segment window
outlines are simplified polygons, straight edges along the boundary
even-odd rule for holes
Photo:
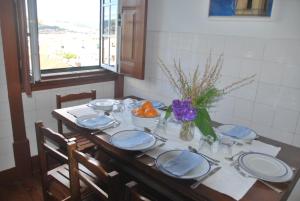
[[[100,63],[113,70],[116,68],[117,53],[117,34],[118,0],[89,0],[88,2],[80,0],[28,0],[28,6],[29,32],[30,34],[29,43],[32,66],[32,70],[35,82],[41,79],[40,73],[47,73],[94,69],[101,67]],[[100,10],[103,9],[103,17],[100,17]],[[100,24],[102,24],[103,29],[100,33]],[[102,40],[99,39],[102,34]]]
[[[60,79],[64,77],[78,76],[78,72],[85,72],[95,73],[104,68],[116,72],[142,79],[144,71],[144,55],[146,30],[146,14],[147,0],[91,0],[87,1],[77,0],[21,0],[16,2],[19,6],[17,4],[17,12],[26,14],[25,20],[23,16],[18,16],[19,41],[20,47],[27,46],[20,51],[21,59],[21,68],[25,75],[22,82],[26,82],[26,72],[31,75],[31,82],[39,83],[52,77],[59,77]],[[26,57],[28,61],[26,66]]]

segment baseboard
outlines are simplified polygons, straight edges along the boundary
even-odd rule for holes
[[[23,179],[18,176],[17,170],[15,166],[14,168],[8,169],[0,172],[0,184],[3,184],[12,183],[21,179]],[[39,160],[38,156],[32,156],[31,159],[32,174],[35,174],[39,172]]]

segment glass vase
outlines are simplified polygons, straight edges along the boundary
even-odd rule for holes
[[[185,141],[191,141],[194,137],[194,133],[195,127],[193,122],[182,122],[181,124],[180,135],[180,139],[184,140]]]

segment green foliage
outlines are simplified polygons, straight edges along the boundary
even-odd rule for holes
[[[222,95],[222,94],[218,89],[213,87],[214,88],[210,88],[204,91],[201,96],[197,97],[197,98],[194,104],[193,105],[198,108],[206,108],[210,107],[213,102],[215,102],[216,98]]]
[[[197,126],[204,136],[209,137],[210,137],[215,141],[217,140],[217,136],[211,124],[211,119],[208,112],[206,108],[201,108],[197,110],[199,111],[198,112],[197,117],[194,121],[196,126]]]
[[[76,59],[77,57],[77,55],[73,53],[64,53],[63,55],[63,59],[64,58],[69,60],[70,59]]]
[[[168,106],[168,107],[166,111],[164,119],[166,120],[171,116],[172,110],[172,105]]]

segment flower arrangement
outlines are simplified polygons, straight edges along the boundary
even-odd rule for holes
[[[202,134],[208,138],[212,142],[217,140],[217,136],[212,127],[212,122],[208,110],[219,98],[231,91],[253,82],[255,75],[244,78],[225,87],[219,90],[216,86],[217,81],[220,79],[223,62],[223,55],[219,56],[215,64],[212,64],[212,57],[210,53],[203,74],[201,74],[198,65],[193,73],[188,75],[182,69],[180,61],[177,63],[174,59],[174,65],[172,69],[165,65],[163,61],[159,59],[160,68],[176,91],[181,98],[177,100],[173,100],[172,104],[168,108],[165,117],[166,120],[170,117],[172,112],[177,120],[182,122],[183,124],[180,134],[183,139],[188,139],[190,138],[184,135],[190,135],[190,127],[194,125],[200,130]]]

